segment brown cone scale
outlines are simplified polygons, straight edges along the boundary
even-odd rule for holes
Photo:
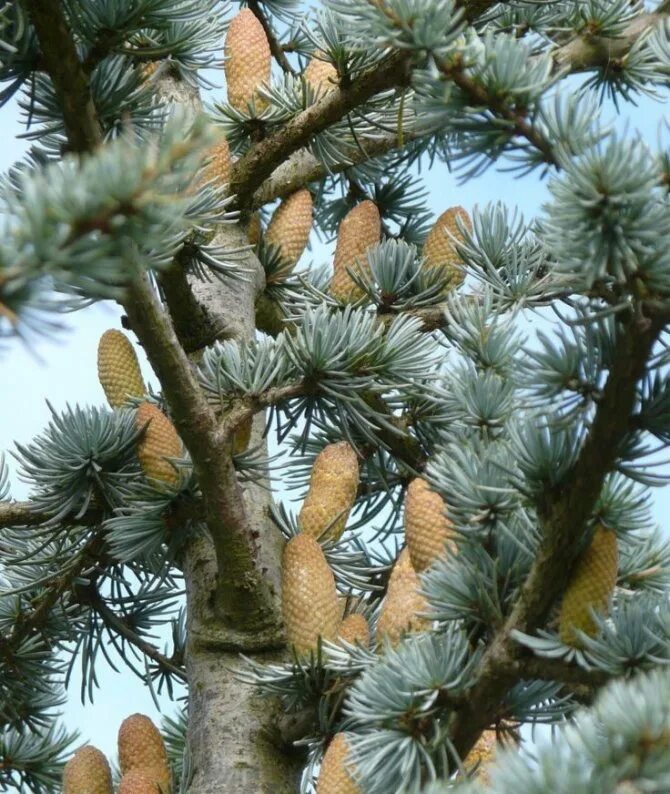
[[[310,61],[304,71],[303,76],[306,82],[310,84],[314,91],[320,96],[337,88],[339,80],[338,72],[334,65],[327,61],[322,59],[322,52],[316,52]]]
[[[453,532],[453,528],[446,515],[445,503],[439,494],[432,490],[426,481],[417,477],[408,486],[405,503],[404,525],[407,544],[413,567],[419,573],[429,567],[437,557],[445,552],[446,543]]]
[[[121,724],[118,735],[118,754],[120,769],[124,776],[134,770],[142,770],[146,776],[151,778],[167,794],[170,784],[171,776],[166,748],[161,734],[150,718],[141,714],[133,714],[125,719]]]
[[[322,762],[316,788],[317,794],[361,794],[361,790],[350,773],[351,764],[348,762],[349,750],[344,732],[338,733],[334,737],[327,749]]]
[[[310,478],[309,488],[299,515],[299,525],[302,531],[320,540],[328,539],[337,541],[343,533],[349,513],[355,501],[359,483],[358,459],[355,451],[347,441],[341,441],[326,446],[316,457]]]
[[[63,775],[63,794],[113,794],[111,769],[105,755],[91,744],[79,749],[65,765]]]
[[[337,300],[344,303],[355,302],[363,297],[364,293],[351,278],[347,269],[354,271],[367,268],[366,251],[373,245],[379,243],[381,234],[381,221],[378,209],[372,201],[365,200],[352,209],[345,217],[340,224],[337,237],[334,261],[334,271],[330,286],[330,293]]]
[[[104,332],[99,340],[97,357],[98,375],[100,383],[111,407],[116,408],[123,406],[126,402],[128,397],[141,397],[146,390],[136,353],[130,341],[120,330],[111,329]]]
[[[616,534],[599,525],[595,530],[591,543],[576,563],[562,601],[559,618],[559,634],[562,642],[579,648],[581,643],[575,631],[579,630],[590,636],[596,635],[597,625],[591,614],[591,610],[603,615],[607,613],[609,601],[616,585],[618,568],[618,551]]]
[[[146,428],[138,443],[137,452],[143,472],[147,478],[164,482],[175,485],[179,482],[179,474],[168,458],[179,458],[182,454],[182,446],[178,435],[170,420],[162,413],[158,407],[145,401],[137,409],[135,420],[135,424],[138,429]]]
[[[313,204],[310,192],[306,189],[301,189],[287,197],[276,210],[268,226],[265,236],[265,242],[269,245],[275,246],[283,263],[282,275],[287,275],[294,268],[308,243],[313,221]]]
[[[311,536],[301,533],[292,538],[285,546],[282,561],[282,608],[288,644],[295,648],[296,652],[302,654],[316,649],[319,637],[333,641],[336,637],[340,621],[340,611],[334,577],[319,543]]]
[[[264,83],[269,82],[271,70],[271,55],[270,46],[262,25],[250,9],[244,8],[232,20],[226,37],[224,51],[225,60],[224,69],[226,78],[228,103],[239,111],[246,112],[250,103],[255,103],[256,110],[262,110],[268,103],[257,95],[258,88]]]
[[[412,565],[408,549],[406,547],[397,559],[390,576],[386,595],[382,604],[377,626],[377,641],[379,646],[387,639],[393,647],[398,643],[404,634],[423,630],[429,628],[430,624],[428,620],[421,616],[427,609],[427,603],[419,590],[420,584],[417,574]]]
[[[425,268],[437,270],[448,280],[444,290],[446,292],[461,284],[465,276],[463,263],[450,234],[459,241],[464,240],[463,235],[458,227],[457,218],[469,231],[472,227],[470,217],[464,208],[458,206],[447,209],[437,220],[426,238],[422,252],[426,263]]]
[[[358,643],[364,646],[369,646],[370,634],[368,622],[364,615],[357,613],[352,613],[343,619],[338,631],[338,640],[342,640],[352,644]]]

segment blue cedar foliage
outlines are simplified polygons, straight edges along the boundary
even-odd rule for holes
[[[359,495],[346,534],[323,547],[349,611],[364,613],[373,629],[402,536],[402,509],[407,483],[420,472],[447,503],[458,552],[441,556],[420,578],[431,630],[405,639],[396,648],[323,643],[312,656],[265,665],[251,658],[244,678],[294,711],[310,706],[318,716],[316,732],[301,738],[309,753],[301,790],[310,792],[329,736],[346,730],[358,781],[363,792],[481,790],[467,781],[458,721],[490,669],[491,649],[508,628],[556,522],[555,509],[600,425],[610,383],[629,350],[630,337],[656,331],[632,381],[626,419],[601,466],[573,546],[582,549],[597,522],[616,530],[621,560],[611,613],[578,651],[560,643],[550,609],[531,631],[509,631],[506,664],[520,666],[500,695],[490,724],[558,723],[575,714],[579,703],[571,684],[620,679],[531,763],[509,752],[493,775],[492,791],[613,791],[623,781],[650,791],[668,790],[668,677],[648,670],[670,660],[670,548],[649,515],[649,486],[667,483],[665,470],[656,466],[670,439],[667,340],[670,276],[667,129],[656,144],[631,131],[616,134],[600,117],[603,97],[624,101],[641,94],[664,96],[670,69],[670,22],[666,3],[650,18],[643,4],[626,0],[490,3],[328,0],[317,10],[289,0],[260,3],[297,73],[314,51],[336,67],[343,86],[377,71],[388,56],[408,59],[398,81],[302,142],[323,175],[312,184],[317,231],[331,238],[346,212],[366,197],[377,203],[383,222],[382,240],[366,252],[367,269],[355,277],[365,297],[355,306],[341,306],[329,295],[327,267],[282,274],[270,250],[259,252],[272,286],[264,294],[288,326],[270,338],[219,341],[206,348],[194,371],[205,399],[219,413],[270,410],[269,430],[276,431],[279,459],[253,448],[233,458],[241,478],[292,470],[283,483],[302,496],[315,456],[329,443],[345,438],[361,452]],[[177,261],[195,278],[247,279],[242,252],[210,245],[217,223],[234,220],[225,187],[199,184],[194,176],[221,129],[239,158],[274,135],[316,101],[331,102],[296,74],[276,75],[262,93],[268,105],[259,118],[218,101],[195,121],[172,111],[156,88],[164,78],[179,79],[192,90],[208,86],[200,69],[215,64],[234,7],[214,0],[69,0],[61,3],[101,126],[103,145],[82,159],[68,153],[61,98],[42,64],[39,42],[22,3],[0,9],[0,102],[18,95],[34,146],[1,183],[0,335],[51,330],[54,312],[102,299],[123,299],[129,284],[148,273],[154,284]],[[32,491],[30,521],[0,530],[0,783],[41,793],[56,790],[63,761],[75,739],[57,728],[56,715],[75,664],[83,670],[83,695],[93,699],[101,657],[126,664],[152,688],[182,695],[185,636],[179,557],[185,539],[202,530],[201,492],[189,458],[179,462],[180,481],[162,490],[140,476],[132,405],[120,411],[74,407],[16,453]],[[492,167],[546,176],[551,197],[531,221],[501,203],[477,207],[455,245],[469,278],[447,295],[443,275],[427,267],[420,251],[432,220],[420,170],[437,161],[467,180]],[[137,651],[161,623],[172,627],[171,645],[162,656]],[[183,757],[185,716],[166,725],[175,764]],[[295,514],[283,504],[273,517],[287,538],[299,530]],[[0,508],[11,509],[5,465],[0,468]],[[525,321],[532,312],[541,321],[534,335]],[[598,43],[617,56],[615,65],[602,58]],[[360,154],[386,140],[374,158]]]

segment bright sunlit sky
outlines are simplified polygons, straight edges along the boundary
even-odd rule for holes
[[[63,409],[67,403],[100,404],[106,402],[96,376],[96,348],[101,332],[110,327],[119,327],[119,311],[114,305],[100,304],[79,313],[62,317],[65,329],[48,339],[41,339],[29,350],[19,341],[11,341],[0,348],[0,371],[3,377],[0,392],[0,450],[12,451],[14,441],[27,442],[47,424],[49,417],[46,399],[57,409]],[[64,716],[69,728],[80,728],[82,735],[113,758],[116,752],[116,732],[122,719],[132,712],[140,711],[155,717],[157,713],[149,693],[129,671],[123,669],[118,673],[101,666],[100,686],[93,705],[81,706],[79,699],[79,681],[73,683]],[[547,185],[534,176],[516,180],[510,175],[491,170],[483,176],[463,186],[442,165],[423,175],[430,192],[430,207],[438,214],[451,205],[459,204],[471,211],[474,206],[500,200],[511,206],[516,205],[528,219],[538,214],[547,196]],[[11,104],[0,110],[0,121],[3,145],[0,151],[0,170],[5,171],[26,149],[25,143],[14,138],[22,129],[17,105]],[[651,145],[655,145],[658,123],[667,111],[665,105],[646,99],[637,107],[625,104],[621,109],[621,125],[628,119],[632,128],[638,128]],[[667,488],[654,493],[655,519],[662,525],[670,510]],[[317,265],[328,260],[329,249],[315,240],[303,263],[312,259]],[[27,486],[20,482],[12,467],[12,495],[16,498],[26,498]],[[156,387],[157,381],[145,363],[145,373]],[[605,108],[605,119],[614,117],[614,108]],[[176,707],[165,701],[164,708],[168,714]]]

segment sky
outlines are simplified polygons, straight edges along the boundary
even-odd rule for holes
[[[111,303],[100,303],[74,314],[63,316],[64,329],[50,337],[37,339],[31,350],[17,340],[0,346],[0,372],[2,376],[0,396],[0,451],[12,452],[14,441],[25,443],[46,426],[50,416],[46,400],[60,411],[68,404],[93,405],[106,403],[95,373],[98,338],[106,328],[119,327],[120,310]],[[75,676],[63,717],[69,728],[79,728],[83,737],[100,748],[111,758],[116,754],[116,732],[120,723],[128,714],[139,711],[157,719],[158,713],[147,689],[126,669],[118,673],[102,667],[101,686],[96,692],[94,704],[82,706],[79,700],[79,682]],[[547,199],[547,183],[534,176],[516,180],[511,175],[491,169],[482,176],[461,186],[443,165],[423,175],[430,192],[430,205],[436,216],[449,206],[459,204],[471,211],[474,206],[499,201],[519,208],[527,219],[537,215],[543,202]],[[644,99],[639,106],[623,105],[616,125],[637,127],[649,143],[654,147],[659,120],[666,114],[666,105]],[[0,127],[3,143],[0,149],[0,173],[4,171],[25,152],[25,143],[15,138],[22,130],[17,105],[11,104],[0,109]],[[654,516],[660,524],[670,513],[670,499],[667,488],[654,491]],[[27,487],[18,478],[10,457],[12,472],[12,496],[19,499],[27,497]],[[329,258],[329,249],[315,241],[309,257],[320,265]],[[157,382],[138,347],[145,376],[156,387]],[[176,706],[163,699],[163,708],[169,715]],[[614,114],[613,108],[606,108],[604,116],[610,119]]]

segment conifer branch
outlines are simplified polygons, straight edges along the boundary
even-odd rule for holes
[[[187,678],[184,668],[175,664],[174,660],[164,655],[153,645],[146,641],[133,630],[124,619],[113,611],[106,603],[93,584],[84,588],[77,588],[76,595],[78,603],[89,607],[98,614],[100,618],[110,631],[116,633],[163,669],[176,677],[183,682],[187,682]]]
[[[556,486],[547,489],[538,508],[542,529],[542,540],[534,562],[518,598],[509,616],[490,644],[480,664],[478,679],[471,691],[466,705],[456,714],[452,724],[452,739],[461,756],[465,757],[481,732],[495,719],[505,693],[518,679],[517,669],[513,663],[520,651],[512,636],[514,629],[530,635],[545,623],[551,610],[564,590],[587,531],[586,523],[601,490],[606,476],[612,470],[620,444],[628,431],[630,418],[636,400],[636,386],[643,374],[653,346],[663,327],[663,320],[636,317],[629,320],[619,336],[611,370],[590,430],[575,464],[565,478]]]
[[[63,111],[63,119],[70,147],[74,150],[81,153],[91,150],[102,142],[102,132],[90,90],[89,79],[79,59],[75,43],[68,26],[61,4],[52,0],[22,0],[35,28],[41,49],[45,67],[50,76]]]
[[[245,209],[251,206],[255,192],[280,164],[309,142],[311,138],[342,118],[375,95],[395,87],[407,86],[408,82],[408,55],[403,52],[395,52],[374,68],[364,73],[349,85],[329,92],[317,102],[291,119],[280,131],[258,143],[236,162],[232,169],[230,185],[230,193],[237,196],[238,207]]]
[[[535,680],[552,681],[570,686],[580,686],[597,689],[605,685],[613,677],[603,671],[596,669],[586,669],[575,664],[570,664],[560,659],[554,659],[538,657],[530,657],[517,660],[512,664],[512,669],[517,679],[522,680]]]
[[[220,573],[216,600],[220,615],[231,628],[241,625],[256,638],[265,631],[274,642],[278,626],[274,600],[258,566],[256,549],[248,522],[241,491],[233,464],[229,438],[220,432],[218,420],[208,404],[192,370],[190,361],[180,344],[168,318],[159,305],[145,276],[132,285],[124,304],[131,326],[139,338],[160,381],[178,431],[190,453],[204,497],[206,521],[214,543]]]

